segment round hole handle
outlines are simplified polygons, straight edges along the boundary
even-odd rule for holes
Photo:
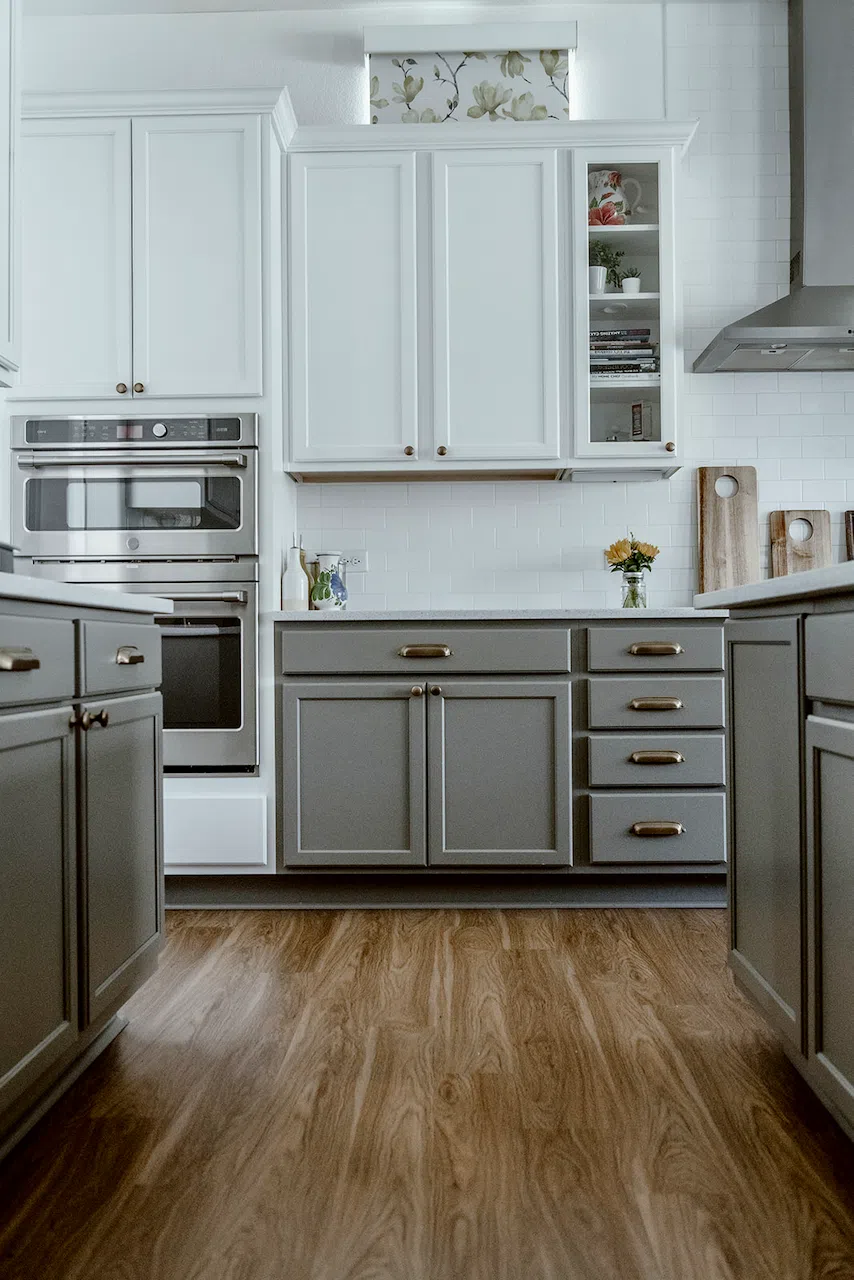
[[[117,393],[122,394],[126,394],[128,390],[127,384],[123,382],[116,383],[116,389]]]
[[[413,445],[407,445],[404,449],[404,454],[409,457],[413,456],[415,451]]]
[[[675,442],[669,441],[665,444],[665,450],[671,453],[675,452],[676,447]]]
[[[448,451],[447,447],[443,445],[437,446],[437,455],[443,457],[447,455]]]
[[[144,384],[140,382],[133,383],[133,390],[135,394],[142,394],[145,390]]]

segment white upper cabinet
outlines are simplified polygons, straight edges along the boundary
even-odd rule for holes
[[[146,117],[133,120],[133,378],[135,394],[157,396],[256,395],[262,394],[261,141],[259,118],[243,116]]]
[[[116,401],[160,397],[255,396],[262,395],[262,225],[261,120],[257,114],[196,114],[188,115],[34,118],[24,123],[22,178],[24,211],[23,284],[24,367],[14,396],[28,399],[111,398]]]
[[[556,460],[561,456],[559,397],[560,345],[558,287],[559,273],[557,152],[553,149],[494,149],[435,152],[433,167],[434,453],[447,459],[504,462],[541,459]]]
[[[414,154],[401,152],[301,155],[292,157],[290,169],[290,322],[292,455],[294,462],[404,462],[418,457],[416,314],[416,175]]]
[[[131,346],[131,128],[128,119],[98,118],[25,121],[22,168],[23,218],[26,234],[23,238],[23,387],[44,396],[59,398],[116,396],[121,385],[127,398],[133,378]]]
[[[9,385],[13,373],[19,366],[18,304],[19,300],[19,229],[17,184],[19,115],[17,82],[18,0],[0,0],[0,386]]]

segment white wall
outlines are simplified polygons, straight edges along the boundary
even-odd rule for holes
[[[783,0],[709,3],[648,3],[560,6],[560,16],[578,20],[581,115],[661,114],[664,99],[672,117],[700,117],[700,127],[681,180],[682,260],[689,355],[693,358],[722,324],[786,292],[788,249],[788,133],[786,82],[786,7]],[[608,486],[504,484],[304,486],[299,493],[300,520],[308,545],[369,550],[369,572],[349,577],[354,604],[422,607],[615,604],[618,582],[604,571],[601,548],[629,528],[663,547],[651,583],[655,604],[688,604],[696,581],[696,521],[693,468],[687,465],[668,483]],[[302,123],[352,123],[365,119],[360,27],[365,22],[412,20],[413,10],[379,5],[362,11],[29,19],[25,24],[25,89],[287,84]],[[718,375],[686,377],[684,437],[690,461],[757,465],[762,515],[779,506],[827,506],[833,513],[838,556],[842,510],[854,505],[854,375]],[[453,15],[462,22],[508,15],[506,9],[466,12],[456,7]],[[523,13],[531,21],[555,15],[555,7],[533,6]],[[430,6],[430,22],[452,20],[439,6]],[[664,72],[661,57],[662,14],[664,19]]]

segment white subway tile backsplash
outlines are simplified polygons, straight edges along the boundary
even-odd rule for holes
[[[758,470],[762,566],[768,567],[767,513],[776,508],[821,505],[831,510],[836,554],[840,555],[842,511],[854,502],[854,373],[774,373],[693,375],[691,360],[724,325],[783,294],[787,289],[789,252],[789,194],[786,0],[696,0],[667,7],[667,106],[673,117],[699,118],[700,125],[685,164],[679,206],[686,349],[684,391],[680,407],[686,465],[668,482],[611,486],[515,482],[395,483],[303,485],[298,489],[298,509],[307,544],[369,549],[371,571],[348,576],[353,608],[429,608],[612,607],[619,604],[619,577],[606,569],[603,548],[630,530],[662,547],[659,565],[648,578],[651,603],[663,606],[687,605],[696,587],[696,464],[750,464]]]

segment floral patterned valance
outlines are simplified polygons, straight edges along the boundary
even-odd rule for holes
[[[395,55],[372,53],[369,60],[371,123],[443,123],[455,121],[566,121],[569,115],[569,51],[559,50],[399,54]]]

